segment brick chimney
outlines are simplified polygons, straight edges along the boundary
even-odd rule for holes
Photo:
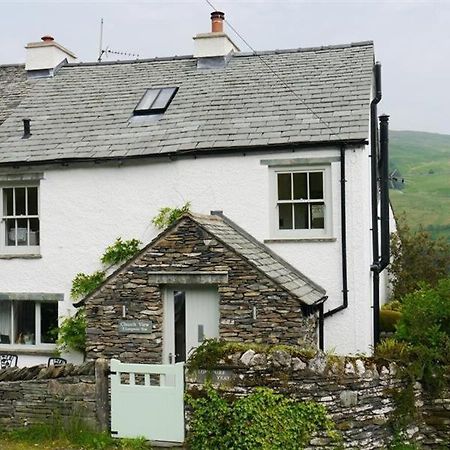
[[[211,13],[211,32],[198,34],[193,38],[195,47],[194,53],[194,57],[198,59],[198,67],[205,68],[213,66],[223,65],[233,52],[239,52],[239,49],[223,30],[223,24],[225,17],[224,13],[219,11],[215,11]]]
[[[51,77],[62,64],[66,63],[76,62],[76,56],[70,51],[55,41],[53,37],[48,35],[41,37],[41,41],[29,43],[26,46],[26,59],[25,68],[29,77]]]

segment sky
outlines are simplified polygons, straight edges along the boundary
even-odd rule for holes
[[[224,12],[228,21],[255,51],[316,46],[373,40],[375,45],[376,59],[382,63],[383,98],[378,111],[390,115],[392,129],[436,132],[450,135],[450,0],[409,0],[359,0],[349,1],[327,0],[208,0],[219,10]],[[23,63],[25,59],[24,45],[29,42],[39,41],[41,36],[49,34],[59,43],[74,52],[81,61],[96,61],[99,51],[100,21],[103,17],[103,48],[137,55],[141,58],[192,54],[194,34],[211,31],[209,13],[213,10],[206,0],[76,1],[10,1],[0,0],[0,64]],[[225,30],[244,52],[249,50],[248,46],[225,25]],[[124,56],[109,56],[107,60],[128,59]]]

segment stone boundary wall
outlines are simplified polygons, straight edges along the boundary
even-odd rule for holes
[[[237,353],[222,361],[216,369],[195,371],[187,375],[187,391],[199,395],[196,391],[203,388],[205,380],[208,379],[226,395],[235,396],[249,395],[255,387],[265,386],[300,401],[312,400],[325,405],[343,438],[344,448],[355,450],[385,449],[394,438],[388,422],[394,409],[392,390],[404,387],[397,376],[397,367],[393,364],[382,364],[369,358],[344,358],[319,354],[311,359],[294,357],[283,351],[276,351],[269,355],[259,354],[251,350],[242,353]],[[446,390],[442,398],[432,400],[425,395],[420,385],[416,382],[415,391],[415,401],[418,414],[417,422],[406,429],[405,441],[421,443],[424,448],[437,449],[449,448],[450,426],[450,392]],[[313,438],[308,449],[321,449],[334,448],[327,436],[321,435]]]
[[[0,371],[0,427],[6,429],[17,428],[36,423],[47,423],[51,420],[62,420],[75,417],[80,419],[93,428],[99,430],[107,430],[109,415],[108,403],[107,362],[99,359],[96,363],[91,362],[76,366],[69,364],[59,367],[52,367],[37,366],[26,368],[11,368]]]
[[[236,353],[221,361],[215,369],[187,373],[185,389],[189,392],[201,390],[207,378],[226,395],[237,396],[248,395],[257,386],[266,386],[300,401],[312,400],[325,405],[343,438],[345,448],[353,450],[385,449],[393,437],[388,424],[394,405],[391,389],[403,387],[396,375],[398,370],[394,364],[383,364],[368,358],[344,358],[319,354],[312,358],[292,357],[280,349],[268,355],[248,351]],[[64,419],[74,415],[82,418],[85,422],[99,430],[109,430],[109,368],[107,360],[99,359],[79,366],[46,367],[38,366],[23,369],[13,368],[0,371],[0,428],[16,428],[35,423],[48,422],[53,416]],[[418,417],[416,423],[407,429],[406,436],[410,442],[419,442],[426,449],[441,449],[450,448],[450,389],[446,390],[440,398],[433,399],[427,396],[417,383],[415,390]],[[333,448],[327,436],[320,435],[313,437],[308,450]]]

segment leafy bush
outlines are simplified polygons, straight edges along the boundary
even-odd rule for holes
[[[271,390],[266,388],[257,388],[253,393],[246,397],[239,398],[233,402],[228,402],[211,388],[207,388],[206,397],[194,399],[188,395],[187,401],[192,408],[191,428],[188,437],[189,449],[198,450],[240,449],[242,450],[271,449],[297,450],[304,448],[311,438],[312,434],[317,431],[325,431],[333,440],[338,441],[338,436],[334,429],[334,423],[328,418],[325,406],[312,402],[298,402],[275,393]]]
[[[423,380],[431,389],[439,389],[442,385],[445,366],[450,365],[450,277],[439,281],[434,288],[424,284],[419,290],[404,297],[403,301],[402,316],[397,326],[396,337],[399,341],[406,342],[411,346],[412,352],[410,367],[417,378]]]
[[[141,243],[138,239],[123,240],[120,236],[113,244],[107,247],[104,253],[101,258],[101,262],[105,265],[115,265],[124,262],[128,260],[132,257],[139,251]]]
[[[376,358],[392,362],[394,361],[399,362],[408,362],[411,349],[409,345],[405,342],[401,342],[393,338],[388,338],[381,341],[377,346],[375,350],[374,355]]]
[[[400,218],[397,222],[398,227],[397,232],[392,235],[391,244],[391,249],[392,261],[389,267],[389,272],[392,280],[393,298],[399,300],[405,296],[419,288],[421,282],[425,282],[433,286],[437,285],[438,280],[447,277],[450,272],[450,243],[443,238],[433,240],[430,234],[423,230],[414,232],[407,226],[404,218]]]
[[[390,310],[382,308],[380,312],[380,327],[381,331],[388,332],[394,332],[397,324],[402,314],[398,311]]]
[[[97,271],[90,275],[82,273],[78,273],[72,281],[71,296],[73,299],[77,299],[82,298],[86,296],[95,290],[105,279],[105,275],[106,275],[104,271]]]
[[[190,202],[186,202],[183,206],[171,208],[172,207],[164,207],[160,209],[158,214],[152,219],[152,223],[154,224],[156,228],[160,229],[164,229],[171,225],[177,220],[184,214],[190,212],[191,204]]]
[[[392,300],[388,302],[381,306],[381,310],[394,311],[401,312],[402,305],[400,301],[398,300]]]
[[[84,353],[86,345],[86,319],[84,309],[78,309],[74,316],[66,317],[62,322],[58,330],[57,349],[61,351],[70,349]]]

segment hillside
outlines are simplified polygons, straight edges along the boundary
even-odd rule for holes
[[[390,173],[397,169],[405,181],[401,190],[391,189],[390,196],[397,217],[404,211],[408,222],[412,228],[416,229],[421,225],[432,233],[433,237],[444,236],[450,240],[450,135],[408,131],[390,131]]]

